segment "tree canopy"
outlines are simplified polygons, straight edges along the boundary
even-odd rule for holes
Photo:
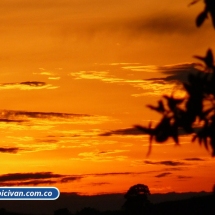
[[[148,126],[135,125],[136,128],[150,135],[149,144],[148,156],[151,151],[152,141],[154,140],[159,143],[163,143],[171,137],[177,146],[179,143],[179,136],[181,133],[186,134],[193,134],[192,141],[198,141],[200,145],[203,144],[206,149],[210,151],[212,156],[215,156],[215,69],[214,58],[212,50],[208,49],[205,56],[193,56],[202,62],[197,64],[199,68],[197,74],[189,74],[186,82],[181,83],[186,94],[183,98],[176,98],[173,91],[171,96],[165,95],[159,100],[157,105],[147,105],[148,108],[161,114],[162,116],[160,121],[153,127],[151,121]],[[200,27],[209,15],[212,21],[213,26],[215,29],[215,1],[211,0],[204,0],[205,7],[196,18],[196,26]],[[196,3],[200,0],[195,0],[189,4],[192,5]]]

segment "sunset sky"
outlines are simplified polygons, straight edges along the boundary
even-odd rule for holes
[[[198,62],[192,55],[204,55],[209,47],[215,50],[214,31],[209,18],[200,29],[195,27],[195,18],[203,8],[202,1],[188,8],[189,0],[176,1],[168,0],[60,0],[0,0],[0,98],[1,102],[0,131],[1,140],[0,151],[1,160],[0,179],[0,186],[57,186],[61,192],[73,192],[90,195],[101,193],[123,193],[131,186],[138,183],[147,184],[152,193],[200,191],[211,191],[215,180],[215,161],[205,149],[196,143],[190,143],[191,136],[180,136],[181,146],[176,147],[171,140],[162,145],[154,144],[151,155],[146,157],[148,146],[148,136],[132,129],[135,124],[148,125],[150,120],[155,125],[161,117],[146,107],[147,104],[156,104],[163,94],[183,93],[177,81],[185,80],[187,73],[196,71],[194,63]]]

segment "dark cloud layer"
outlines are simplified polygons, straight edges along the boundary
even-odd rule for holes
[[[19,123],[26,122],[26,120],[10,119],[2,118],[4,119],[0,119],[0,122],[13,123]]]
[[[193,63],[188,63],[186,64],[182,64],[166,66],[159,67],[158,70],[160,70],[166,77],[159,78],[155,78],[147,79],[148,80],[161,83],[161,82],[165,82],[164,83],[168,81],[169,82],[187,82],[188,73],[189,74],[196,74],[200,71],[195,68],[195,64]]]
[[[21,82],[19,83],[23,85],[34,86],[34,87],[37,86],[44,86],[47,84],[45,82],[33,81],[27,81],[25,82]]]
[[[163,172],[163,170],[159,171],[160,170],[151,170],[153,171],[137,172],[113,172],[95,173],[91,174],[75,175],[67,175],[57,174],[50,172],[46,172],[26,173],[12,173],[1,175],[0,176],[0,186],[25,186],[30,185],[34,186],[42,184],[68,183],[83,179],[87,177],[99,177],[112,176],[116,177],[126,175],[131,175],[135,176],[154,173],[157,173],[158,175],[154,176],[159,178],[164,177],[172,173],[168,172]],[[100,182],[102,183],[92,183],[93,186],[103,185],[104,184],[109,184],[105,182]]]
[[[12,173],[8,174],[0,175],[0,182],[17,181],[21,180],[26,181],[24,180],[41,179],[47,179],[56,178],[60,178],[63,176],[59,174],[54,174],[51,172],[39,172],[37,173]]]
[[[142,130],[139,129],[135,127],[130,127],[132,128],[128,128],[118,129],[106,132],[99,134],[99,136],[104,136],[119,135],[135,135],[133,136],[137,135],[141,135],[148,134],[146,133]],[[187,133],[181,128],[179,128],[178,131],[179,135],[186,135]],[[195,128],[193,129],[197,130],[200,128]]]
[[[58,174],[55,174],[51,172],[38,172],[36,173],[15,173],[0,175],[0,186],[16,186],[35,185],[46,184],[63,183],[67,183],[72,181],[79,180],[85,176],[70,176]]]
[[[158,177],[157,178],[165,177],[171,174],[170,172],[166,172],[159,174],[154,177]]]
[[[83,27],[85,34],[87,31],[89,35],[101,32],[112,33],[117,33],[122,32],[126,35],[134,38],[137,37],[143,37],[150,35],[158,37],[175,35],[179,35],[186,36],[194,34],[196,31],[195,25],[192,18],[187,16],[186,14],[176,14],[167,10],[168,11],[157,13],[153,13],[147,16],[143,15],[137,15],[133,17],[124,17],[116,19],[112,19],[98,20],[97,21],[87,25],[83,23],[80,23]]]
[[[194,178],[190,176],[186,176],[180,175],[179,177],[178,175],[178,179],[189,179]]]
[[[0,147],[0,153],[17,153],[20,149],[21,148],[13,147]]]
[[[155,161],[157,162],[149,161],[144,161],[145,164],[159,165],[174,166],[178,166],[185,165],[185,163],[184,162],[172,161],[166,160],[168,161]]]
[[[32,112],[28,111],[10,110],[3,110],[1,113],[1,115],[2,119],[0,119],[0,121],[2,120],[8,122],[14,122],[14,119],[16,123],[18,121],[23,122],[20,120],[16,118],[38,118],[42,119],[59,118],[66,118],[83,117],[88,117],[92,115],[82,114],[76,114],[68,113],[50,112]]]
[[[190,161],[206,161],[204,159],[198,158],[186,158],[183,160]]]
[[[55,180],[28,180],[30,181],[25,181],[19,182],[21,181],[9,182],[0,182],[0,186],[26,186],[30,185],[34,186],[44,184],[48,184],[48,185],[57,183],[57,181]]]
[[[37,87],[45,86],[47,84],[45,82],[35,81],[25,81],[27,82],[22,82],[10,83],[6,83],[0,84],[0,88],[2,85],[4,87],[18,85],[23,85]]]
[[[129,128],[114,130],[100,134],[99,136],[104,136],[119,135],[143,135],[143,132],[136,128],[132,127],[133,128]]]
[[[192,33],[191,29],[195,29],[195,26],[191,23],[193,22],[188,22],[186,21],[190,18],[183,15],[179,15],[181,16],[166,11],[166,13],[154,14],[149,17],[141,17],[137,19],[132,20],[130,24],[130,29],[136,30],[136,31],[140,33],[143,32],[149,32],[153,33],[157,35],[170,34],[192,34]],[[128,21],[128,25],[129,27],[129,23]]]
[[[65,183],[73,181],[79,180],[83,178],[83,176],[68,176],[70,177],[65,177],[60,180],[61,183]]]

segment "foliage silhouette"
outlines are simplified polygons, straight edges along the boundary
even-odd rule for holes
[[[77,215],[98,215],[101,213],[99,211],[93,208],[89,207],[87,207],[83,208],[79,213],[78,211]]]
[[[148,195],[150,195],[149,187],[143,184],[138,184],[129,188],[129,189],[125,195],[126,202],[124,203],[123,208],[127,214],[143,214],[149,212],[150,207],[150,203],[148,199]]]
[[[70,211],[66,208],[61,208],[59,209],[58,209],[54,211],[54,215],[71,215]]]
[[[193,134],[192,142],[198,140],[199,144],[204,146],[207,150],[211,151],[211,155],[215,157],[215,69],[213,53],[211,49],[208,49],[205,56],[193,56],[203,62],[197,65],[201,67],[197,74],[188,74],[188,82],[183,82],[182,85],[187,95],[182,98],[175,98],[173,92],[171,96],[164,95],[162,99],[158,101],[158,106],[148,105],[147,107],[161,114],[162,116],[161,120],[156,126],[152,128],[152,123],[150,122],[148,127],[140,125],[135,125],[134,127],[145,133],[149,134],[150,137],[149,142],[149,149],[147,154],[148,156],[151,152],[152,141],[154,140],[159,143],[163,143],[171,137],[177,146],[179,143],[179,131],[180,131],[186,134]],[[213,26],[215,28],[215,0],[204,0],[205,8],[196,18],[196,26],[200,27],[208,16],[208,13],[211,17]],[[197,3],[200,0],[194,0],[190,5]]]
[[[200,27],[203,23],[205,20],[206,18],[207,20],[208,16],[209,13],[212,19],[212,23],[214,28],[215,28],[215,4],[214,0],[204,0],[205,7],[203,11],[198,15],[196,19],[196,23],[197,27]],[[194,1],[189,4],[192,5],[200,1],[201,0],[194,0]]]

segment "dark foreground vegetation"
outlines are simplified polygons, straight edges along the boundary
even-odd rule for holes
[[[56,215],[215,215],[215,195],[213,194],[208,194],[210,195],[194,197],[188,199],[173,201],[168,201],[160,203],[155,204],[148,202],[147,206],[144,203],[143,205],[133,204],[130,208],[126,208],[122,206],[120,210],[116,210],[100,211],[94,208],[90,207],[86,207],[79,211],[75,213],[71,213],[68,208],[61,208],[56,210],[51,214]],[[0,215],[31,215],[29,214],[11,212],[2,208],[0,210]],[[13,208],[10,209],[13,210]]]

